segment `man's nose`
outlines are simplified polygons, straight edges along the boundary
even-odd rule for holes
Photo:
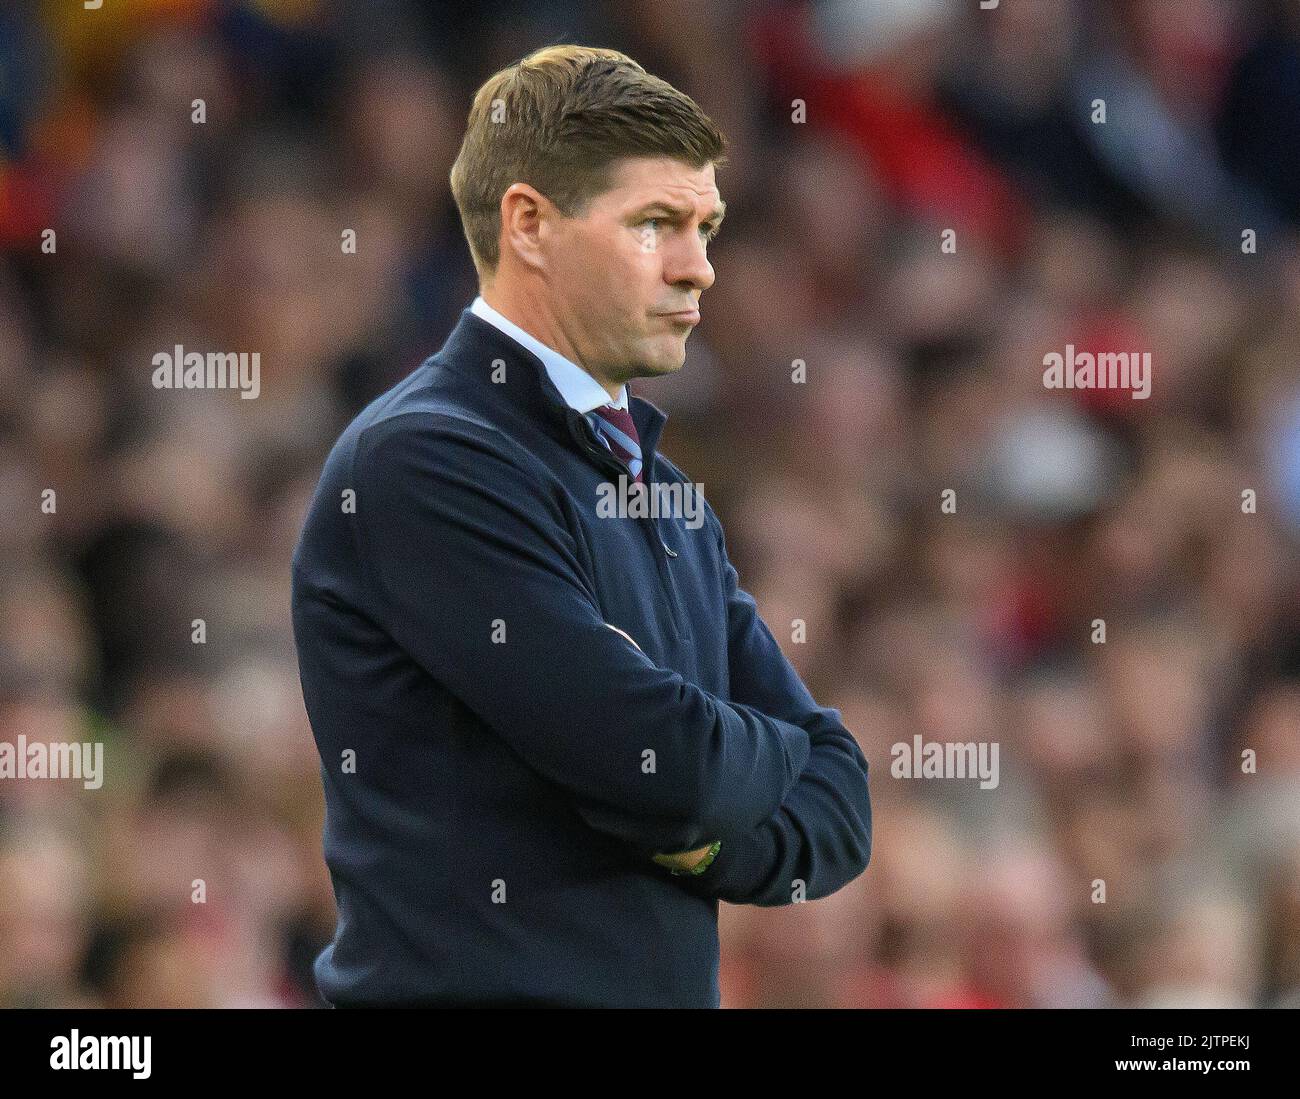
[[[713,284],[715,277],[714,270],[707,257],[705,241],[697,234],[692,234],[694,239],[683,242],[680,247],[672,249],[664,274],[665,281],[676,286],[684,283],[695,289],[702,291],[709,288]]]

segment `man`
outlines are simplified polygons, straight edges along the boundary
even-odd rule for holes
[[[727,558],[721,525],[705,502],[695,517],[599,506],[615,485],[626,502],[653,488],[686,494],[687,477],[655,449],[665,415],[627,390],[627,380],[680,370],[702,293],[715,279],[705,251],[724,214],[713,171],[724,158],[724,138],[690,99],[617,52],[563,46],[544,49],[495,75],[477,92],[451,180],[482,289],[439,352],[358,416],[330,452],[293,561],[293,617],[304,695],[321,758],[326,802],[324,846],[340,914],[336,936],[314,966],[321,992],[332,1004],[719,1006],[717,901],[777,906],[830,894],[865,870],[872,840],[866,761],[835,710],[818,708],[760,618]]]

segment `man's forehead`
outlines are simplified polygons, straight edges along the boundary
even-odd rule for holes
[[[617,164],[613,177],[611,191],[617,192],[620,204],[636,205],[652,202],[657,198],[669,199],[675,202],[694,205],[708,203],[710,208],[722,205],[715,179],[714,165],[710,163],[700,169],[668,157],[638,157],[624,159]]]

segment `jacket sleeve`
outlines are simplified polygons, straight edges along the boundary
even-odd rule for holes
[[[381,422],[360,439],[351,476],[357,491],[353,529],[383,625],[410,656],[509,744],[528,765],[587,805],[586,820],[649,852],[670,836],[685,845],[707,844],[723,833],[745,833],[775,813],[801,772],[811,747],[807,731],[791,722],[715,697],[656,664],[604,620],[579,566],[577,548],[557,495],[547,491],[545,471],[492,427],[419,412]]]
[[[726,584],[731,698],[807,731],[812,749],[800,777],[774,814],[755,827],[723,831],[718,855],[702,874],[674,877],[689,891],[734,903],[775,906],[792,903],[802,882],[801,898],[811,900],[833,893],[865,871],[871,851],[872,817],[868,785],[868,765],[852,734],[842,725],[838,710],[818,707],[758,613],[753,597],[739,586],[737,572],[727,558],[721,524],[716,525]]]

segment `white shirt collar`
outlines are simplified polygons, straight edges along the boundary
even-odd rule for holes
[[[628,409],[628,394],[626,385],[622,386],[617,400],[611,400],[608,392],[585,370],[558,352],[546,345],[512,322],[491,306],[479,294],[470,305],[471,312],[498,328],[540,359],[552,381],[568,405],[584,414],[605,405],[611,405],[624,409]]]

